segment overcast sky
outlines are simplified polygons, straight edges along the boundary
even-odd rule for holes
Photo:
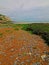
[[[11,17],[13,20],[18,21],[49,21],[49,0],[0,0],[0,13],[4,14]]]

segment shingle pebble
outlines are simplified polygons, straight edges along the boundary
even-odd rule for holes
[[[29,59],[25,61],[29,63],[31,61]]]
[[[41,65],[41,63],[39,62],[35,62],[37,63],[33,63],[32,65]]]
[[[12,52],[16,50],[12,48],[10,51]]]
[[[21,62],[20,65],[25,65],[25,62]]]

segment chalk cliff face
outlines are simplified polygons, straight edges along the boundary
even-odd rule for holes
[[[10,18],[4,15],[0,14],[0,23],[11,23],[12,22]]]

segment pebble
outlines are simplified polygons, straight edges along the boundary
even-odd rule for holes
[[[44,50],[44,54],[45,54],[49,55],[49,52],[45,51]]]
[[[19,65],[20,64],[20,60],[16,59],[14,62],[14,65]]]
[[[32,53],[31,52],[28,53],[31,57]]]
[[[5,52],[1,51],[0,50],[0,54],[6,56]]]
[[[30,50],[31,54],[33,51],[33,49],[31,47]]]
[[[49,55],[48,55],[45,60],[48,62],[49,62]]]
[[[10,58],[13,58],[13,56],[10,56]]]
[[[25,61],[29,63],[30,61],[31,60],[27,60]]]
[[[21,50],[24,50],[26,48],[22,47]]]
[[[14,65],[17,65],[17,61],[16,62],[15,60]]]
[[[29,55],[31,56],[33,54],[30,52],[26,54]]]
[[[16,61],[18,58],[19,57],[16,57]]]
[[[14,52],[15,49],[11,49],[11,52]]]
[[[40,57],[40,54],[38,53],[37,52],[35,56],[37,57]]]
[[[1,62],[0,62],[1,65],[3,63]]]
[[[31,65],[41,65],[41,63],[39,62],[37,62],[33,64]]]
[[[26,62],[21,62],[20,65],[24,65],[25,63]]]

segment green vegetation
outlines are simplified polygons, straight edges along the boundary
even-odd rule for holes
[[[14,30],[18,30],[20,29],[16,27],[15,29],[14,27]]]
[[[0,32],[0,39],[3,35],[4,34]]]
[[[22,29],[25,30],[29,31],[32,30],[33,31],[38,30],[38,31],[41,30],[39,31],[49,32],[49,24],[45,23],[35,23],[31,24],[22,24]],[[32,32],[32,33],[33,33],[34,32]]]
[[[31,24],[25,24],[27,25],[24,24],[22,28],[23,29],[32,33],[33,34],[40,35],[45,41],[48,46],[49,46],[49,24],[47,23],[35,23]]]
[[[6,30],[7,33],[12,33],[12,31],[10,30]]]

